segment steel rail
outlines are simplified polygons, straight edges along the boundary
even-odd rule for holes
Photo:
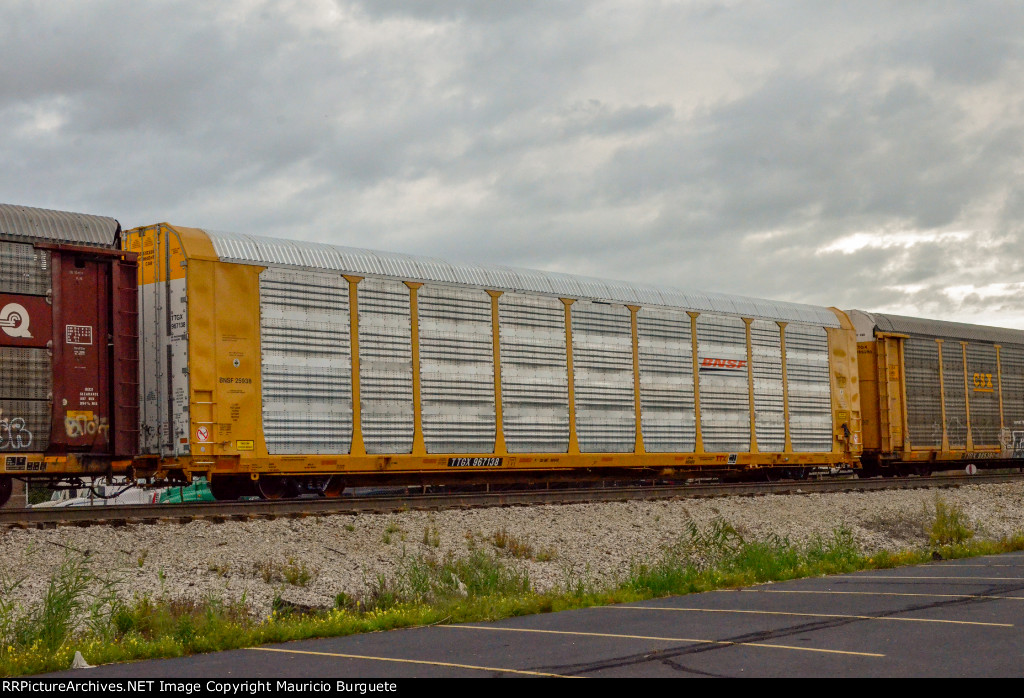
[[[816,480],[745,483],[712,483],[540,490],[517,490],[489,492],[424,494],[312,499],[272,500],[178,504],[108,505],[37,509],[29,508],[0,510],[0,526],[28,528],[48,528],[61,525],[75,526],[174,523],[187,523],[196,520],[224,521],[266,518],[402,512],[409,510],[444,510],[448,509],[590,503],[781,494],[807,494],[895,489],[947,488],[972,485],[1008,483],[1024,479],[1024,473],[859,479],[855,478],[837,478]]]

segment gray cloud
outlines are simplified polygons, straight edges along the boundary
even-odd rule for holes
[[[1022,212],[1023,9],[1002,2],[873,4],[712,2],[416,2],[412,1],[161,3],[97,0],[87,3],[9,2],[0,9],[0,117],[5,167],[0,173],[0,200],[114,215],[128,227],[166,219],[185,224],[801,301],[989,322],[1024,323]],[[861,247],[843,249],[855,235]]]

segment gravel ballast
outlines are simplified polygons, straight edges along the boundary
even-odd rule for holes
[[[345,515],[238,522],[53,528],[48,530],[10,529],[0,533],[0,567],[9,579],[25,579],[16,592],[23,601],[39,599],[65,555],[89,551],[93,570],[116,576],[125,595],[234,601],[244,599],[255,614],[267,613],[275,597],[303,606],[331,606],[340,591],[357,598],[376,583],[380,575],[393,576],[406,558],[419,555],[465,555],[473,546],[508,556],[508,564],[525,568],[533,585],[541,591],[584,580],[599,587],[610,586],[627,574],[633,561],[656,561],[664,547],[678,541],[691,521],[702,527],[720,517],[749,539],[775,534],[799,543],[818,535],[828,537],[837,526],[847,527],[865,552],[917,548],[927,545],[926,522],[931,521],[936,495],[965,512],[979,538],[996,538],[1024,530],[1024,483],[967,486],[939,491],[927,489],[817,494],[794,494],[646,502],[605,503],[382,514]],[[509,557],[510,544],[497,548],[495,534],[530,548],[530,558]],[[281,571],[304,568],[310,576],[304,587],[282,580]]]

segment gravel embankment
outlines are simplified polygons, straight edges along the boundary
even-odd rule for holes
[[[0,533],[0,569],[11,579],[26,579],[16,593],[23,599],[39,599],[51,574],[70,550],[91,551],[94,569],[117,576],[126,594],[230,600],[245,598],[255,612],[266,612],[276,594],[291,603],[329,607],[338,592],[359,596],[382,575],[394,575],[404,556],[465,554],[473,544],[503,553],[493,546],[494,533],[501,531],[532,548],[534,559],[509,559],[510,564],[524,565],[537,589],[548,589],[582,577],[599,585],[611,584],[626,573],[633,560],[655,560],[664,546],[676,542],[690,520],[702,526],[720,517],[748,538],[774,533],[798,542],[816,535],[828,536],[839,524],[848,527],[866,551],[907,549],[928,543],[923,529],[938,490],[908,490],[885,492],[817,494],[482,509],[428,513],[370,514],[214,524],[205,522],[175,525],[8,530]],[[980,537],[997,537],[1024,529],[1024,484],[970,486],[940,491],[942,499],[963,509]],[[312,578],[306,586],[264,580],[267,571],[279,571],[290,562],[308,569]]]

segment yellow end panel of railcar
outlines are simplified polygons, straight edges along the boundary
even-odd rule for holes
[[[852,323],[844,312],[832,307],[840,322],[840,328],[825,328],[828,339],[833,419],[833,451],[848,454],[851,459],[857,456],[863,448],[861,409],[861,389],[859,379],[856,334]]]
[[[217,457],[244,455],[267,456],[262,428],[260,339],[259,332],[259,275],[263,267],[216,262],[194,261],[190,264],[189,287],[190,325],[190,362],[193,466],[218,466]],[[233,470],[236,463],[230,460],[222,464]]]
[[[892,453],[903,450],[908,445],[906,435],[903,342],[906,336],[896,335],[880,335],[875,342],[877,392],[879,423],[880,446],[883,453]]]
[[[881,450],[880,422],[877,365],[876,345],[875,340],[857,343],[859,380],[861,399],[863,447],[865,452],[877,452]]]

